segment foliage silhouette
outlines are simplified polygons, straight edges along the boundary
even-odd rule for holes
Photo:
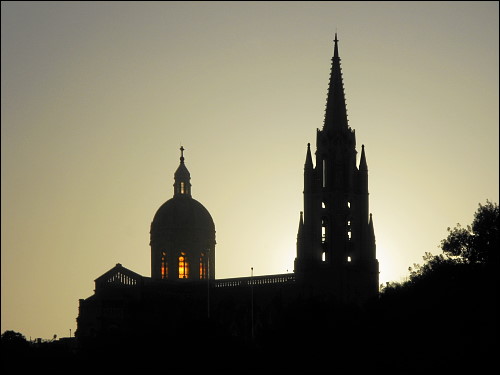
[[[13,356],[21,354],[27,351],[29,347],[29,344],[24,335],[18,332],[12,330],[8,330],[3,332],[1,336],[1,345],[2,353],[6,356]]]
[[[11,347],[16,346],[27,346],[28,343],[24,335],[18,332],[12,330],[8,330],[1,334],[1,343],[3,348]]]
[[[499,226],[498,228],[499,216],[499,204],[488,201],[485,205],[480,205],[474,216],[472,226],[468,226],[464,228],[459,224],[453,229],[447,228],[449,233],[448,237],[441,242],[442,251],[448,255],[458,257],[465,262],[472,263],[485,263],[498,264],[499,255],[498,242]]]
[[[396,352],[405,363],[414,363],[414,369],[421,368],[421,370],[440,368],[448,372],[469,370],[476,373],[497,368],[494,359],[498,350],[498,284],[496,274],[498,270],[492,265],[498,265],[498,204],[487,201],[485,205],[480,205],[475,214],[473,224],[466,229],[458,225],[453,229],[448,229],[448,237],[440,242],[443,254],[435,255],[425,252],[423,265],[416,264],[409,269],[410,273],[408,280],[402,283],[388,283],[383,287],[379,302],[378,313],[383,313],[382,321],[389,325],[385,328],[387,341],[404,342],[407,349]]]

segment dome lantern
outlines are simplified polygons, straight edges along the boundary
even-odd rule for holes
[[[179,166],[174,174],[174,196],[180,196],[191,197],[191,192],[190,173],[185,165],[184,160],[185,159],[183,154],[185,149],[181,145],[180,149],[181,153],[180,162]]]
[[[180,164],[174,175],[174,196],[163,204],[157,211],[151,224],[150,238],[151,254],[151,277],[157,279],[180,280],[197,280],[211,278],[215,278],[215,227],[214,222],[208,210],[199,202],[191,197],[190,174],[184,163],[184,149],[181,145]]]

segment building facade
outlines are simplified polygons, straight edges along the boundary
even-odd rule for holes
[[[231,335],[249,334],[254,335],[254,327],[270,327],[280,319],[287,306],[312,294],[325,294],[340,304],[362,304],[378,296],[378,277],[379,273],[372,216],[369,211],[368,172],[365,150],[363,145],[358,164],[355,133],[348,124],[337,37],[335,34],[334,48],[324,124],[317,132],[314,160],[308,143],[304,168],[304,209],[300,214],[294,272],[288,274],[215,280],[215,224],[208,210],[191,196],[190,174],[185,164],[184,150],[181,146],[180,164],[174,175],[174,196],[158,208],[151,224],[150,238],[151,254],[151,277],[141,276],[119,264],[95,280],[95,295],[80,301],[76,336],[82,340],[104,336],[114,332],[136,336],[148,331],[166,338],[181,335],[187,324],[193,331],[198,321],[208,318],[219,322],[218,327],[228,327]]]

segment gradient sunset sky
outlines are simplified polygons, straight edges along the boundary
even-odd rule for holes
[[[183,145],[194,197],[210,211],[216,226],[216,278],[248,276],[253,266],[255,275],[293,272],[299,213],[303,208],[303,169],[308,141],[315,151],[316,128],[322,128],[335,31],[338,35],[350,127],[356,130],[358,153],[364,143],[369,171],[370,210],[373,214],[381,282],[402,280],[413,263],[421,263],[424,252],[440,253],[439,243],[447,234],[447,227],[471,223],[478,204],[499,199],[499,2],[7,2],[1,2],[1,329],[22,332],[27,338],[65,336],[75,331],[79,299],[92,296],[95,279],[118,263],[144,276],[150,276],[149,226],[158,207],[173,196],[173,175],[179,163],[179,146]]]

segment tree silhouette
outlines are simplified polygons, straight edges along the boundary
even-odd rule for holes
[[[8,330],[4,332],[3,332],[1,336],[1,341],[2,349],[19,348],[23,348],[28,346],[28,343],[24,335],[18,332],[12,330]]]
[[[448,237],[440,242],[443,254],[435,255],[425,252],[423,265],[414,264],[406,281],[401,283],[388,283],[382,288],[379,303],[374,311],[383,327],[380,332],[384,340],[381,344],[389,346],[393,342],[405,342],[404,350],[394,351],[393,356],[399,358],[399,365],[406,366],[411,362],[413,366],[409,373],[444,370],[448,373],[468,371],[474,373],[480,373],[489,369],[495,361],[498,343],[497,268],[492,266],[498,264],[498,204],[487,201],[485,205],[480,204],[471,226],[464,228],[459,225],[453,229],[448,229]],[[411,340],[407,340],[402,332],[410,333]],[[394,363],[388,362],[388,366]]]
[[[447,228],[449,233],[447,238],[441,241],[441,247],[444,253],[451,256],[458,257],[458,259],[468,263],[498,264],[499,255],[498,242],[499,226],[498,228],[499,212],[499,204],[488,201],[485,205],[480,205],[474,216],[472,226],[463,227],[459,224],[453,229]]]
[[[487,266],[488,271],[492,270],[491,266],[498,265],[499,255],[498,243],[499,227],[499,205],[488,200],[485,205],[480,204],[474,215],[473,223],[465,228],[458,223],[454,229],[447,227],[448,236],[440,242],[444,254],[434,255],[429,252],[425,252],[423,265],[415,264],[407,270],[411,273],[404,283],[392,282],[380,286],[383,293],[390,294],[400,289],[413,284],[440,277],[445,278],[457,272],[460,264],[480,267],[475,269],[484,269],[480,266]],[[472,270],[471,266],[464,269]]]
[[[29,349],[29,344],[24,335],[18,332],[11,330],[4,331],[1,336],[1,346],[2,356],[1,369],[2,373],[22,373],[23,367],[19,364],[26,360],[30,353]]]

